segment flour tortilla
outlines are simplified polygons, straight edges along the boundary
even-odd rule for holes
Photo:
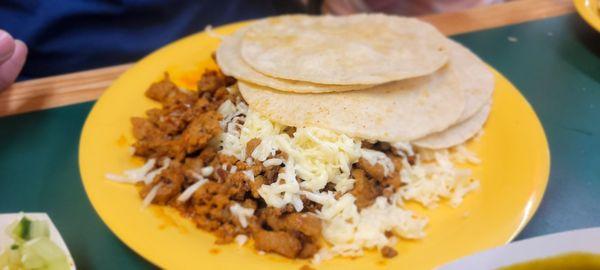
[[[444,131],[432,134],[412,142],[412,144],[418,147],[433,149],[443,149],[458,145],[466,141],[474,136],[479,132],[486,121],[489,115],[491,107],[491,103],[489,102],[470,118],[452,126]]]
[[[241,52],[243,60],[257,71],[272,77],[325,84],[355,85],[359,84],[378,84],[430,74],[442,67],[448,60],[449,56],[446,39],[436,28],[427,23],[416,19],[378,14],[361,14],[341,17],[329,16],[311,16],[301,15],[276,17],[262,21],[250,26],[243,38]]]
[[[464,94],[451,70],[443,68],[434,74],[417,78],[390,83],[363,90],[333,93],[309,94],[292,93],[273,90],[269,88],[242,82],[238,82],[240,92],[251,108],[276,122],[295,127],[310,126],[315,126],[332,130],[357,138],[391,142],[400,141],[411,141],[429,134],[447,129],[451,125],[460,117],[464,106]]]
[[[267,76],[253,69],[245,63],[241,57],[241,42],[243,35],[247,32],[247,27],[239,30],[231,36],[225,37],[216,52],[216,59],[219,66],[224,74],[235,77],[236,79],[250,82],[256,84],[273,88],[279,90],[284,91],[304,93],[316,93],[354,90],[368,88],[373,85],[331,85],[319,84],[290,80],[280,79]]]
[[[449,39],[448,44],[450,55],[450,59],[449,64],[456,73],[459,82],[465,93],[465,108],[458,122],[462,122],[470,118],[483,108],[487,104],[491,98],[492,93],[494,89],[494,75],[483,61],[468,49],[456,42]]]

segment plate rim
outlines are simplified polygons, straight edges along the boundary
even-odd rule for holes
[[[590,0],[573,0],[573,3],[577,12],[581,18],[583,18],[586,23],[597,31],[600,32],[600,15],[597,11],[595,14],[590,5]]]

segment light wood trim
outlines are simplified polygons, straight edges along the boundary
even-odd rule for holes
[[[451,35],[504,26],[512,24],[558,16],[574,12],[574,8],[572,0],[518,0],[515,1],[467,10],[459,12],[430,15],[420,18],[433,24],[444,33],[447,35]]]
[[[132,66],[132,64],[121,65],[102,68],[37,79],[20,82],[15,84],[5,91],[0,93],[0,116],[9,115],[50,108],[89,101],[97,99],[108,86],[122,73]]]
[[[43,78],[16,83],[10,88],[0,94],[0,116],[10,115],[89,101],[97,99],[108,86],[120,75],[133,64],[115,66]],[[562,15],[573,12],[574,8],[570,0],[519,0],[506,3],[483,7],[459,12],[430,15],[421,18],[435,25],[445,34],[450,35],[486,29]]]

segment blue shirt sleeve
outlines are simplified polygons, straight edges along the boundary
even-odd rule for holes
[[[285,12],[297,12],[300,8],[296,1],[238,0],[218,0],[214,1],[188,0],[1,0],[0,5],[0,28],[6,30],[16,38],[23,40],[29,46],[29,54],[27,62],[22,73],[21,79],[46,76],[135,61],[154,50],[181,37],[200,31],[208,24],[215,26],[231,22],[273,15]]]

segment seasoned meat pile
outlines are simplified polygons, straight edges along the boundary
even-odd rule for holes
[[[203,78],[198,85],[198,92],[181,91],[169,78],[167,74],[162,81],[153,84],[146,92],[146,96],[161,103],[164,108],[148,110],[146,118],[132,118],[133,133],[137,141],[134,145],[135,155],[148,158],[153,157],[168,157],[180,161],[184,160],[188,155],[195,155],[207,146],[210,139],[220,134],[219,121],[222,117],[216,111],[221,103],[228,99],[233,98],[225,88],[236,81],[228,79],[216,71],[212,71],[204,74]],[[206,86],[205,80],[211,80],[211,88]]]
[[[354,187],[351,193],[356,199],[356,204],[359,209],[361,209],[372,205],[376,198],[383,195],[388,197],[395,193],[396,191],[402,184],[399,173],[402,167],[402,159],[398,156],[391,154],[391,146],[387,143],[377,143],[375,144],[363,143],[363,148],[371,149],[383,152],[392,160],[395,170],[387,178],[384,174],[384,169],[382,165],[378,163],[373,165],[363,158],[360,158],[358,162],[353,165],[352,176],[355,180]]]
[[[160,103],[163,107],[147,111],[145,117],[131,118],[135,140],[135,155],[147,159],[156,158],[155,168],[165,167],[147,184],[140,184],[140,194],[144,199],[154,188],[156,195],[151,203],[176,208],[200,228],[215,233],[218,244],[230,243],[239,235],[245,235],[253,239],[255,248],[262,251],[276,253],[289,258],[310,258],[320,249],[321,221],[315,214],[321,206],[303,197],[304,209],[297,213],[291,205],[279,209],[268,207],[257,191],[263,185],[275,182],[279,173],[284,169],[285,164],[265,166],[259,161],[242,161],[219,152],[219,137],[223,131],[220,122],[223,117],[218,111],[219,106],[228,100],[235,104],[241,100],[239,93],[228,89],[235,84],[235,79],[225,76],[218,71],[206,71],[197,85],[197,91],[182,90],[170,80],[168,74],[159,82],[152,84],[146,92],[147,97]],[[363,158],[354,165],[351,174],[355,180],[355,187],[351,192],[356,198],[358,209],[370,206],[379,195],[392,195],[401,184],[398,171],[401,167],[401,158],[390,154],[396,168],[395,172],[386,177],[382,165],[372,165]],[[237,205],[252,212],[243,222],[232,208]],[[260,143],[260,139],[253,139],[245,144],[248,157]],[[206,181],[187,198],[182,198],[182,193],[199,181]],[[390,153],[389,145],[373,144],[366,147]],[[287,159],[287,154],[279,151],[272,158]],[[390,258],[394,253],[387,248],[383,255]],[[293,136],[295,128],[286,128],[285,132]]]
[[[162,166],[165,158],[170,158],[170,165],[154,178],[151,184],[141,186],[140,195],[144,198],[151,189],[161,183],[152,202],[156,204],[173,206],[194,221],[199,228],[213,232],[218,238],[217,243],[231,243],[238,234],[250,235],[255,241],[255,247],[260,250],[277,253],[290,258],[308,258],[318,251],[321,228],[320,220],[312,213],[296,213],[292,208],[276,209],[267,207],[258,194],[258,188],[264,183],[268,184],[274,182],[281,166],[264,167],[259,161],[251,165],[232,157],[218,153],[218,146],[215,142],[222,131],[219,122],[223,117],[216,111],[220,105],[227,100],[234,102],[240,98],[236,92],[231,93],[226,89],[236,81],[216,71],[207,71],[198,84],[198,92],[193,92],[179,89],[170,79],[168,75],[161,81],[153,84],[146,92],[146,96],[162,104],[162,108],[149,110],[145,118],[137,117],[132,119],[133,133],[137,141],[134,145],[136,156],[159,159],[157,167]],[[191,198],[183,203],[177,200],[183,191],[198,181],[197,177],[204,168],[214,168],[205,178],[209,181],[194,192]],[[235,215],[231,213],[230,208],[233,203],[239,203],[243,208],[255,209],[255,215],[249,218],[247,226],[243,226]],[[248,142],[247,151],[252,151],[261,141],[255,139]],[[243,171],[252,170],[254,176],[252,180]]]

